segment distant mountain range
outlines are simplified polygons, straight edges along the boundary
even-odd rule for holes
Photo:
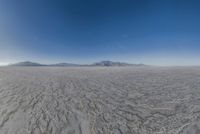
[[[106,67],[113,66],[147,66],[143,64],[132,64],[120,62],[107,61],[103,61],[87,65],[77,64],[69,63],[65,63],[49,64],[43,64],[27,61],[23,62],[21,62],[8,65],[11,66],[45,66],[60,67],[68,67],[83,66],[108,66]]]
[[[144,66],[144,64],[133,64],[120,62],[106,61],[100,61],[102,62],[98,62],[91,65],[94,66]]]

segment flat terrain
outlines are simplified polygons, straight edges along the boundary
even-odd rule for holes
[[[44,67],[2,67],[0,70],[0,134],[200,134],[200,67],[81,67],[68,68]]]

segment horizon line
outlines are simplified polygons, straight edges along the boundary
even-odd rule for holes
[[[14,62],[10,62],[4,63],[6,62],[0,62],[0,67],[4,67],[15,64],[26,62],[35,63],[46,66],[51,65],[59,64],[63,63],[68,64],[81,65],[79,66],[83,65],[81,66],[91,65],[97,63],[108,61],[112,62],[116,62],[130,64],[141,65],[139,64],[147,66],[164,67],[191,67],[200,66],[200,63],[199,65],[197,64],[172,64],[167,65],[157,64],[146,64],[142,62],[136,63],[124,61],[120,61],[108,60],[101,60],[96,62],[86,63],[82,64],[84,63],[78,64],[80,63],[66,62],[57,62],[45,64],[46,63],[32,61],[26,60],[24,61]]]

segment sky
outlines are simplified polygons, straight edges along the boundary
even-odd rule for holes
[[[54,63],[61,62],[80,63],[82,64],[95,62],[103,60],[109,60],[133,63],[142,63],[152,65],[200,65],[200,5],[200,1],[196,0],[0,0],[0,65],[22,61],[31,61],[43,63]]]

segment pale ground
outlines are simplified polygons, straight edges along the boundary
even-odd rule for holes
[[[0,68],[0,134],[200,134],[200,67],[106,67],[81,67],[74,68],[34,67],[15,67],[5,68]]]

